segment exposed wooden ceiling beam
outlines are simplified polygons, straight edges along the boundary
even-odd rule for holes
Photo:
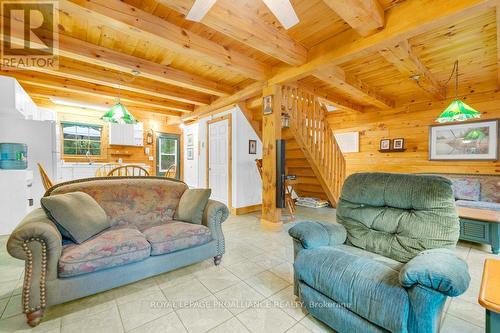
[[[262,90],[265,86],[265,82],[258,81],[246,87],[241,90],[230,96],[220,98],[215,101],[209,105],[196,108],[194,112],[188,115],[182,116],[183,120],[191,120],[196,118],[200,118],[220,109],[222,109],[228,106],[233,105],[262,93]]]
[[[198,61],[202,61],[229,70],[247,77],[258,79],[264,79],[270,69],[265,65],[228,47],[219,44],[173,24],[157,16],[150,14],[119,0],[60,0],[60,9],[68,15],[86,16],[91,15],[107,25],[121,30],[134,36],[139,36],[143,39],[151,41],[168,49],[178,54]]]
[[[45,96],[41,95],[32,95],[31,97],[37,106],[42,108],[46,108],[56,112],[71,113],[76,114],[80,116],[85,116],[86,115],[94,117],[98,117],[102,116],[103,112],[102,111],[94,110],[87,108],[85,109],[77,107],[72,107],[55,104],[50,97]],[[139,108],[135,106],[129,105],[127,109],[136,116],[141,116],[144,118],[146,118],[152,114],[159,116],[166,116],[165,121],[169,121],[174,122],[177,120],[179,123],[180,117],[180,113],[176,113],[172,112],[144,110],[143,108]],[[86,98],[82,96],[78,101],[84,103],[95,104],[95,101],[91,98]]]
[[[387,61],[395,66],[406,78],[410,79],[422,89],[433,96],[438,99],[442,99],[446,98],[446,88],[442,86],[414,52],[411,46],[407,40],[405,40],[398,43],[397,45],[385,48],[379,51],[379,52]]]
[[[396,105],[394,101],[377,93],[376,90],[370,87],[351,74],[347,73],[337,66],[331,65],[315,72],[314,76],[340,90],[357,96],[360,96],[365,99],[371,104],[380,108],[392,108]]]
[[[139,71],[139,76],[180,87],[218,96],[227,96],[234,92],[232,88],[216,82],[208,80],[198,76],[163,65],[132,56],[66,36],[60,34],[60,54],[66,57],[81,61],[99,65],[108,68],[129,73],[135,71]]]
[[[259,108],[257,107],[262,107],[262,102],[263,104],[262,97],[263,96],[257,96],[252,98],[251,98],[246,101],[246,104],[247,108],[252,109]]]
[[[61,57],[59,60],[59,65],[57,69],[48,67],[44,67],[32,66],[30,70],[68,79],[77,80],[81,80],[90,83],[116,88],[119,86],[121,90],[128,91],[145,95],[197,105],[206,105],[210,103],[210,97],[190,90],[184,89],[169,85],[166,85],[157,81],[134,76],[130,74],[121,72],[114,72],[106,68],[100,68],[84,63]]]
[[[364,112],[364,108],[362,106],[335,94],[307,85],[299,83],[299,87],[304,90],[316,96],[317,97],[326,101],[330,104],[340,109],[345,110],[360,112]]]
[[[113,101],[120,95],[120,99],[125,103],[132,103],[144,106],[146,109],[150,107],[157,109],[170,110],[182,112],[193,112],[194,106],[189,104],[158,99],[154,97],[149,97],[134,93],[127,92],[91,83],[60,78],[43,74],[26,71],[0,71],[1,75],[9,76],[14,78],[20,82],[23,86],[27,85],[42,88],[58,90],[62,92],[68,92],[88,96],[101,97]]]
[[[342,1],[334,0],[322,0],[345,21],[362,36],[368,36],[384,26],[384,9],[377,0],[346,0]]]
[[[183,88],[217,96],[227,96],[234,93],[234,89],[226,85],[206,79],[205,78],[137,57],[119,52],[74,38],[63,34],[59,34],[59,55],[72,59],[96,65],[130,74],[136,72],[138,76]],[[25,33],[21,31],[14,31],[10,38],[12,43],[18,44],[25,42],[14,37]],[[43,31],[37,30],[37,34],[43,42],[50,34],[44,34]],[[4,34],[1,34],[0,39],[6,38]],[[10,28],[14,29],[19,26],[16,25]],[[36,43],[31,42],[34,47]]]
[[[463,18],[478,11],[494,7],[498,0],[407,0],[386,11],[386,21],[385,28],[379,32],[365,37],[357,36],[357,32],[349,31],[331,38],[310,49],[308,56],[309,61],[302,65],[278,70],[276,74],[267,81],[269,85],[295,81],[312,74],[323,67],[332,64],[339,65],[350,60],[375,53],[382,49],[434,29]]]
[[[238,41],[277,59],[291,65],[299,65],[306,62],[307,54],[306,48],[294,40],[287,34],[273,25],[260,18],[255,4],[259,3],[255,1],[239,2],[232,0],[218,0],[203,19],[201,23]],[[159,2],[171,8],[184,15],[187,15],[194,1],[176,0],[159,0]]]

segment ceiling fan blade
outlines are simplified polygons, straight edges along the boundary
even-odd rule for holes
[[[215,4],[216,0],[196,0],[186,17],[186,19],[193,21],[200,22],[203,18],[208,12],[214,4]]]
[[[292,5],[289,0],[262,0],[280,22],[282,26],[286,29],[288,29],[295,25],[300,21]]]

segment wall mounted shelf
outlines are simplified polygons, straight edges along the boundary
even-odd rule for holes
[[[407,150],[408,149],[404,148],[402,149],[395,149],[379,150],[381,149],[377,150],[382,153],[386,153],[399,152],[403,152]]]

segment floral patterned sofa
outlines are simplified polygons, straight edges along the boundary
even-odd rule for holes
[[[500,212],[500,175],[456,174],[438,174],[451,180],[457,207],[464,207],[478,209],[486,209]],[[499,254],[500,250],[500,223],[491,222],[460,217],[460,239],[480,243],[491,245],[492,253]]]
[[[39,323],[46,307],[86,296],[107,290],[213,257],[215,264],[219,264],[224,251],[224,238],[222,233],[221,224],[228,216],[228,208],[221,203],[210,200],[205,208],[201,225],[172,220],[181,196],[188,187],[184,183],[164,178],[150,177],[104,177],[80,180],[58,184],[47,191],[45,196],[80,191],[89,194],[99,203],[110,219],[111,227],[80,244],[64,240],[57,228],[42,209],[35,210],[26,217],[14,231],[8,240],[7,249],[12,256],[26,261],[26,268],[22,299],[24,312],[30,325],[34,326]]]

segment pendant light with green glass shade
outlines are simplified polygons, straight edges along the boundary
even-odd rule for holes
[[[120,85],[118,85],[118,96],[115,105],[101,117],[101,120],[112,123],[127,124],[135,124],[138,122],[135,118],[120,101]]]
[[[479,112],[460,100],[458,97],[458,61],[459,60],[455,61],[453,70],[449,80],[448,81],[452,78],[453,74],[455,74],[455,98],[452,102],[440,115],[436,120],[436,122],[441,123],[464,121],[470,119],[476,118],[480,118],[480,112]]]

